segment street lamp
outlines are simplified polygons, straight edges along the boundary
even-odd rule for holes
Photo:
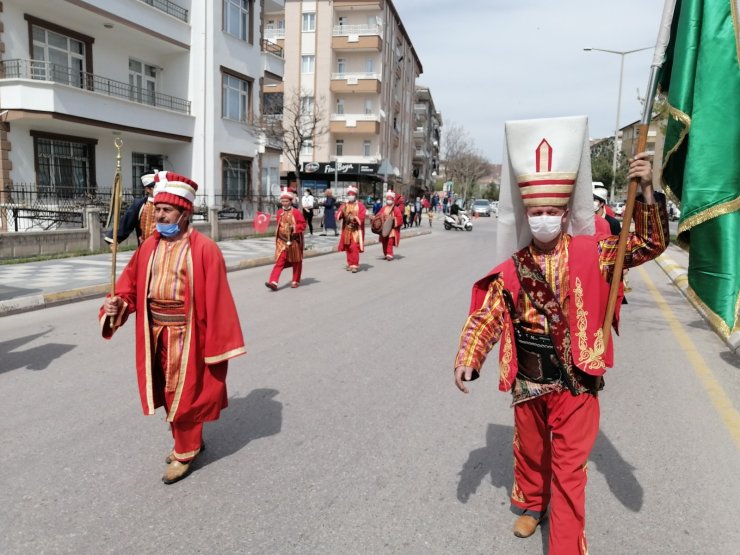
[[[620,115],[623,73],[624,61],[624,57],[629,54],[647,50],[652,50],[654,46],[641,48],[627,51],[619,51],[587,47],[582,49],[585,51],[596,51],[620,55],[620,72],[618,92],[617,112],[614,136],[613,155],[612,169],[613,173],[610,194],[610,201],[614,201],[616,179],[617,157],[617,147],[620,124]]]

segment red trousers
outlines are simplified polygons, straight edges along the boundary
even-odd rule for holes
[[[382,247],[384,256],[388,255],[393,256],[394,252],[395,241],[395,237],[393,234],[387,237],[380,236],[380,240]]]
[[[360,254],[359,243],[352,241],[348,245],[344,245],[346,256],[347,264],[350,266],[358,266],[360,261]]]
[[[587,480],[587,460],[598,434],[600,409],[598,398],[590,394],[573,395],[568,391],[549,394],[515,405],[514,462],[514,482],[512,490],[512,503],[522,509],[543,512],[549,508],[549,555],[585,555],[587,551],[585,531],[585,488]]]
[[[202,448],[202,438],[203,422],[186,422],[178,421],[169,423],[174,440],[173,454],[175,459],[181,462],[186,462],[194,458]],[[169,411],[175,396],[176,391],[168,391],[164,386],[164,370],[167,366],[168,351],[167,347],[168,343],[167,338],[169,329],[165,327],[159,336],[155,358],[156,366],[155,370],[158,374],[154,384],[155,389],[161,387],[165,409]]]
[[[275,263],[269,279],[270,282],[278,283],[281,274],[284,268],[292,266],[292,281],[296,282],[300,282],[302,269],[302,261],[295,262],[291,263],[287,261],[287,252],[284,250],[280,255]]]

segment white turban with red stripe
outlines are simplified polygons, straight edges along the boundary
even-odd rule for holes
[[[188,210],[192,209],[198,187],[197,183],[186,177],[176,173],[167,171],[158,171],[154,177],[154,203],[161,203],[170,204]]]

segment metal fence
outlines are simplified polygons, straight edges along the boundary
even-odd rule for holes
[[[110,203],[111,191],[90,189],[83,191],[76,187],[40,187],[35,184],[14,184],[12,188],[0,189],[0,231],[47,230],[65,228],[84,228],[84,211],[86,207],[97,207],[100,211],[100,219],[102,226],[107,222]],[[209,206],[217,207],[219,220],[252,220],[257,212],[275,214],[279,206],[279,197],[275,195],[248,195],[242,199],[224,195],[213,195],[211,205],[207,194],[196,195],[193,210],[193,221],[209,221]],[[122,194],[122,214],[140,196],[125,190]]]
[[[63,65],[37,60],[11,59],[0,62],[0,74],[6,78],[16,78],[49,81],[131,101],[136,103],[159,107],[183,113],[190,114],[190,101],[110,79]]]
[[[188,10],[169,0],[140,0],[143,2],[158,9],[183,21],[188,22]]]

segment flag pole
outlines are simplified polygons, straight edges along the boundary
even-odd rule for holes
[[[652,117],[653,104],[658,84],[658,75],[664,61],[666,49],[668,45],[676,0],[666,0],[660,26],[648,83],[647,94],[639,129],[639,135],[635,153],[644,152],[647,144],[649,127]],[[615,311],[619,288],[621,283],[625,257],[639,181],[639,178],[632,178],[629,183],[626,203],[623,215],[622,228],[619,237],[618,248],[611,281],[607,307],[602,328],[602,334],[605,351],[608,346],[610,338],[610,330]],[[615,136],[615,151],[617,146]]]
[[[118,242],[118,234],[122,193],[121,188],[121,149],[124,141],[119,137],[115,137],[114,142],[117,151],[116,158],[116,168],[113,186],[111,193],[111,199],[109,217],[109,221],[112,219],[113,228],[112,233],[113,240],[111,246],[112,254],[110,295],[115,297],[116,271],[117,252]],[[115,317],[111,315],[110,320],[111,328],[114,325]]]

